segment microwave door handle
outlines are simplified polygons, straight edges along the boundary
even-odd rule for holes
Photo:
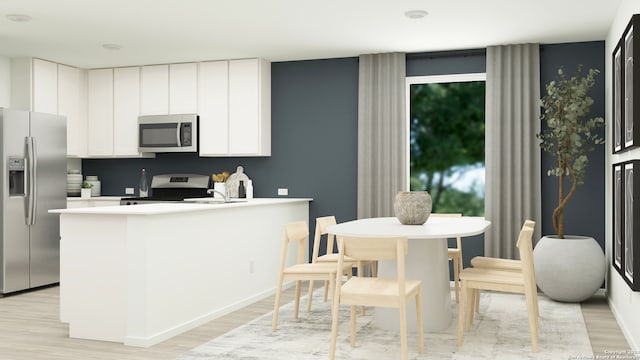
[[[177,147],[181,147],[182,146],[181,141],[181,127],[182,123],[180,122],[178,122],[177,125],[176,135],[176,139]]]

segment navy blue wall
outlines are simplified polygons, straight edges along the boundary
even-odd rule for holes
[[[141,167],[146,168],[150,176],[162,173],[181,172],[209,174],[227,170],[233,173],[237,165],[243,165],[248,176],[254,180],[255,197],[276,197],[279,186],[289,188],[289,197],[310,197],[314,199],[310,207],[311,231],[315,217],[334,214],[340,222],[356,219],[357,191],[357,128],[358,58],[336,59],[272,63],[272,156],[265,158],[200,158],[193,154],[160,154],[154,159],[88,159],[82,161],[83,175],[98,175],[102,182],[102,195],[123,195],[125,187],[137,187]],[[604,149],[600,148],[591,159],[586,185],[580,188],[576,198],[569,206],[567,216],[567,232],[594,236],[602,243],[604,236]],[[478,72],[486,71],[484,50],[472,50],[425,54],[407,54],[407,75],[412,76]],[[588,42],[571,44],[545,45],[541,46],[541,64],[542,84],[547,83],[561,64],[571,71],[578,63],[604,70],[604,42]],[[553,234],[549,218],[555,204],[555,178],[543,177],[543,216],[542,223],[543,234]],[[480,237],[465,239],[465,263],[471,256],[483,254],[483,243]],[[594,113],[602,116],[604,112],[604,74],[594,90]],[[543,173],[546,173],[547,159],[543,159]]]
[[[325,60],[272,63],[272,156],[260,158],[201,158],[194,154],[159,154],[153,159],[87,159],[82,161],[83,175],[99,175],[103,195],[123,195],[125,187],[137,187],[141,169],[145,167],[149,175],[180,172],[206,174],[218,173],[224,170],[234,172],[237,165],[244,165],[245,173],[253,180],[255,197],[277,197],[277,188],[289,188],[289,197],[308,197],[314,199],[310,206],[311,231],[316,216],[335,215],[339,222],[356,219],[357,173],[357,129],[358,63],[357,57]]]
[[[600,244],[604,252],[605,210],[605,146],[598,146],[590,156],[584,185],[578,187],[574,197],[565,208],[565,234],[590,236],[595,238]],[[546,95],[545,84],[555,79],[558,67],[563,66],[568,75],[574,74],[579,64],[583,64],[583,75],[590,67],[602,71],[596,79],[596,83],[590,94],[594,101],[591,110],[591,116],[605,117],[605,46],[603,41],[577,43],[545,45],[541,47],[540,57],[541,65],[541,96]],[[557,205],[558,180],[556,176],[546,176],[547,170],[554,166],[553,158],[543,152],[542,161],[542,235],[555,234],[550,216]],[[601,133],[604,138],[604,128]]]

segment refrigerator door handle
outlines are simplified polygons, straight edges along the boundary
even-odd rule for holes
[[[27,208],[26,225],[35,225],[35,216],[37,205],[37,188],[36,184],[37,172],[37,159],[35,139],[30,136],[26,138],[27,160],[28,167],[27,168],[28,185],[27,204]]]

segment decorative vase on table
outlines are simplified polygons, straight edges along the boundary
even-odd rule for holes
[[[408,192],[402,191],[396,194],[394,202],[394,211],[396,216],[401,223],[405,225],[421,225],[426,222],[431,213],[432,207],[432,200],[428,192],[424,191],[412,191]]]
[[[533,252],[534,258],[534,265],[537,285],[548,297],[554,300],[564,302],[581,302],[589,298],[596,293],[604,281],[606,267],[604,254],[600,246],[594,238],[585,236],[577,236],[565,235],[565,239],[560,239],[556,236],[543,236],[536,245]]]

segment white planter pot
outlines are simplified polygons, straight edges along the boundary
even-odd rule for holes
[[[81,188],[81,198],[90,198],[91,196],[91,188]]]
[[[554,236],[546,236],[540,239],[533,252],[536,281],[540,289],[553,300],[565,302],[581,302],[594,295],[603,283],[605,275],[605,256],[600,246],[594,238],[581,236],[571,236],[565,235],[565,239],[559,239]]]

